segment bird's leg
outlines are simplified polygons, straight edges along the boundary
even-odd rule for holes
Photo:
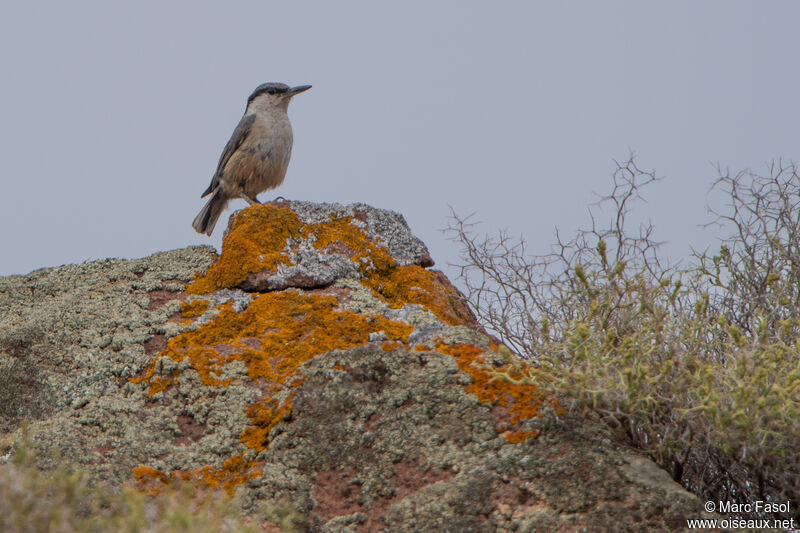
[[[250,205],[261,205],[261,201],[260,203],[257,198],[244,194],[240,196]]]

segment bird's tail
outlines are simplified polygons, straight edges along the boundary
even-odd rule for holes
[[[193,221],[192,226],[197,232],[202,234],[211,235],[218,219],[221,214],[226,207],[228,202],[228,198],[224,196],[219,191],[213,194],[213,195]]]

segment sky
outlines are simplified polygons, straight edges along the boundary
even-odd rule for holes
[[[789,1],[476,1],[200,2],[5,1],[0,4],[0,184],[0,275],[23,274],[38,268],[110,257],[134,258],[194,244],[219,245],[228,214],[247,204],[234,200],[210,239],[190,228],[224,145],[241,117],[248,94],[265,80],[314,86],[294,99],[289,110],[296,141],[285,184],[259,197],[345,203],[362,202],[403,213],[413,232],[427,244],[438,267],[453,278],[460,249],[443,234],[451,208],[463,216],[473,213],[482,233],[504,229],[527,240],[530,252],[548,253],[556,227],[566,235],[588,223],[587,205],[610,190],[614,162],[635,151],[638,164],[664,178],[645,192],[641,215],[651,220],[671,259],[687,256],[691,248],[714,247],[718,234],[698,226],[708,221],[709,189],[717,175],[714,166],[763,171],[771,159],[800,160],[800,42],[797,38],[800,3]]]

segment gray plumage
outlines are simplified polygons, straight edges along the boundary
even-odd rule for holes
[[[281,83],[265,83],[257,87],[249,97],[244,115],[224,148],[215,173],[209,186],[201,196],[213,195],[194,220],[192,226],[199,233],[211,234],[219,217],[231,199],[241,198],[252,204],[259,203],[256,196],[263,191],[277,187],[283,182],[290,161],[293,139],[292,130],[287,113],[289,102],[293,96],[310,88],[306,86],[291,87]]]

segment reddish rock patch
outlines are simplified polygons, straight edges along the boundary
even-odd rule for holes
[[[415,405],[415,402],[413,398],[409,397],[400,405],[400,409],[404,411],[405,411],[411,408],[411,407]]]
[[[337,516],[349,515],[361,511],[361,506],[358,501],[361,491],[360,485],[352,482],[351,478],[356,474],[355,470],[334,470],[318,472],[312,492],[312,497],[316,503],[315,514],[325,522]]]
[[[171,301],[175,300],[184,301],[187,297],[185,293],[161,289],[156,289],[148,293],[149,301],[148,310],[154,310],[159,308]]]
[[[525,486],[528,483],[517,477],[506,480],[495,480],[492,489],[492,501],[496,504],[503,504],[515,507],[525,505],[535,500],[535,495]]]
[[[366,518],[357,528],[361,531],[379,531],[386,527],[385,519],[393,505],[428,485],[452,478],[456,474],[448,469],[436,469],[422,470],[418,460],[403,459],[394,465],[394,474],[390,480],[391,496],[375,498],[370,505],[366,506],[361,502],[361,484],[357,478],[353,479],[356,474],[355,470],[329,470],[318,473],[311,495],[316,503],[314,513],[325,522],[338,516],[344,516],[360,513]]]
[[[391,502],[398,501],[428,485],[454,477],[455,473],[451,470],[442,468],[423,470],[420,466],[418,460],[411,460],[405,459],[395,464],[395,475],[392,479],[392,485],[395,489],[395,494]]]
[[[353,212],[353,217],[358,220],[362,222],[366,223],[368,219],[368,216],[366,212],[362,210],[358,209],[354,209]]]
[[[377,413],[372,413],[369,417],[365,422],[363,428],[364,432],[372,432],[373,427],[375,423],[379,421],[382,417]]]
[[[310,291],[316,294],[333,296],[334,297],[341,302],[344,303],[350,300],[350,295],[352,290],[348,288],[327,286],[327,287]]]
[[[197,421],[193,415],[179,415],[177,421],[178,427],[182,435],[174,440],[177,445],[189,445],[199,440],[205,435],[206,425]]]
[[[167,346],[166,337],[164,334],[156,334],[143,343],[146,355],[151,356],[156,354],[164,350]]]
[[[109,452],[115,449],[115,447],[111,441],[107,441],[100,445],[96,446],[89,451],[97,455],[91,462],[93,464],[103,464],[108,462],[106,457]]]

